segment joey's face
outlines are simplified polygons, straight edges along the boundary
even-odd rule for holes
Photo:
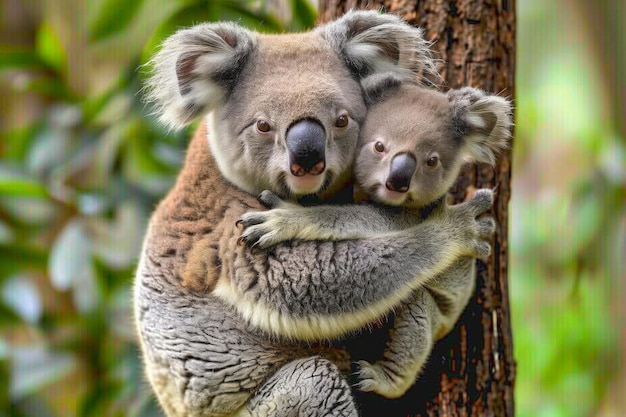
[[[355,154],[360,125],[366,112],[360,86],[336,54],[314,33],[298,35],[264,35],[259,37],[258,48],[254,50],[224,105],[217,109],[208,121],[213,136],[220,138],[221,145],[213,147],[221,167],[235,183],[252,193],[258,193],[265,189],[273,190],[283,197],[292,197],[316,193],[339,186],[349,178]]]
[[[463,163],[461,135],[453,124],[449,102],[445,95],[424,89],[419,90],[419,94],[411,94],[402,89],[398,93],[370,108],[360,138],[358,155],[355,167],[356,184],[374,200],[384,204],[398,206],[422,207],[434,201],[445,194],[454,182]]]

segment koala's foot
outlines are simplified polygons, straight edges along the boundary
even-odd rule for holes
[[[393,370],[397,367],[383,360],[372,364],[366,361],[358,361],[359,370],[357,372],[357,377],[359,381],[355,386],[362,391],[369,392],[373,392],[387,398],[398,398],[405,394],[408,389],[414,384],[416,377],[416,373],[412,372],[397,372]]]
[[[336,366],[330,361],[317,357],[296,360],[288,363],[278,370],[264,385],[250,401],[246,407],[247,415],[255,417],[289,417],[293,416],[324,417],[330,416],[343,417],[359,417],[349,386]]]
[[[491,237],[495,231],[496,225],[494,219],[489,216],[484,216],[485,213],[490,210],[493,204],[493,191],[489,189],[480,189],[474,194],[473,198],[466,202],[445,209],[448,210],[451,217],[452,224],[461,226],[465,228],[463,235],[464,238],[462,244],[468,252],[467,255],[479,258],[486,258],[491,252],[491,245],[487,242]]]
[[[244,228],[239,241],[253,247],[259,247],[264,249],[288,240],[294,239],[297,235],[301,222],[298,218],[297,211],[302,208],[295,204],[286,202],[270,191],[265,190],[258,197],[261,202],[272,210],[267,211],[245,213],[238,221],[236,225],[240,225]]]
[[[296,238],[298,230],[294,216],[288,209],[273,209],[265,212],[251,212],[243,215],[237,223],[244,227],[239,241],[253,247],[259,247],[263,249],[270,247],[282,242]]]

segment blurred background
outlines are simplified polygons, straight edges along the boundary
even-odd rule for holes
[[[149,213],[172,183],[180,167],[189,132],[167,133],[149,117],[140,101],[141,72],[136,70],[147,60],[159,42],[178,27],[208,20],[233,19],[257,30],[275,32],[310,28],[316,20],[315,5],[307,0],[219,1],[102,0],[85,2],[78,0],[47,1],[5,0],[0,5],[0,315],[0,417],[115,416],[159,416],[144,381],[130,319],[130,284]],[[626,255],[626,29],[626,7],[622,1],[519,0],[517,6],[517,55],[516,118],[510,234],[510,283],[515,353],[517,361],[516,408],[518,417],[618,417],[626,415],[626,364],[623,357],[626,337],[626,294],[624,266]]]

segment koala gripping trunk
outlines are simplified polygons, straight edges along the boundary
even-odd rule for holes
[[[389,402],[372,395],[359,398],[363,417],[386,415],[390,417],[411,416],[473,416],[514,417],[514,402],[515,368],[508,296],[508,205],[511,192],[511,159],[508,155],[500,159],[495,170],[485,164],[466,166],[452,192],[456,202],[463,201],[472,188],[498,187],[494,210],[499,224],[493,241],[494,253],[485,263],[479,262],[477,266],[477,288],[460,321],[449,335],[437,343],[421,377],[409,392],[399,401]],[[478,2],[425,0],[389,0],[382,2],[339,0],[320,2],[320,22],[330,21],[352,9],[367,8],[378,10],[382,7],[390,13],[405,17],[411,24],[424,28],[429,40],[437,40],[432,46],[440,60],[438,68],[444,78],[435,82],[451,88],[470,86],[513,98],[515,94],[515,74],[516,0],[487,0]]]

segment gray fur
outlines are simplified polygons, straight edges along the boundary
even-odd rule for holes
[[[373,205],[301,207],[295,204],[284,202],[268,191],[261,194],[261,200],[271,207],[270,211],[245,214],[241,219],[245,229],[241,236],[250,244],[267,247],[289,239],[323,239],[327,240],[362,239],[389,235],[390,231],[404,230],[424,221],[425,209],[432,210],[435,217],[449,209],[440,201],[435,208],[425,207],[443,197],[458,174],[462,163],[468,160],[495,163],[495,153],[508,146],[511,122],[511,108],[507,101],[472,88],[451,91],[446,95],[412,86],[401,86],[394,77],[372,76],[363,83],[371,105],[361,139],[359,157],[356,167],[357,186],[370,190],[372,198],[387,204],[404,205],[399,207]],[[451,330],[467,302],[474,287],[474,263],[471,257],[460,259],[440,275],[423,283],[397,310],[395,324],[382,359],[373,364],[360,361],[359,389],[373,391],[387,397],[400,397],[414,383],[432,348],[434,341]],[[414,173],[409,191],[403,200],[385,199],[384,180],[376,177],[382,170],[387,171],[389,158],[400,151],[418,155],[418,166]],[[490,217],[478,220],[480,237],[488,238],[495,229],[495,222]],[[436,167],[419,166],[429,155],[438,154],[442,162]],[[491,202],[491,190],[479,190],[474,198]],[[384,141],[387,155],[370,148],[375,141]],[[401,120],[410,125],[410,120],[416,120],[417,129],[396,124]],[[389,125],[387,109],[395,109],[394,121]],[[427,239],[439,239],[434,235],[425,235]],[[477,251],[473,256],[481,256]]]
[[[231,22],[201,24],[190,28],[181,30],[166,39],[160,50],[147,65],[151,72],[144,90],[145,101],[154,104],[154,113],[158,115],[161,122],[170,128],[179,128],[188,124],[201,115],[214,108],[223,100],[227,87],[217,76],[230,73],[236,77],[236,71],[242,69],[247,58],[257,44],[257,34]]]
[[[175,187],[151,219],[134,287],[135,316],[148,378],[169,417],[261,415],[279,400],[288,402],[292,414],[357,415],[347,386],[337,373],[348,369],[349,353],[317,343],[363,327],[372,320],[372,306],[380,304],[374,315],[386,314],[401,299],[461,257],[489,253],[482,223],[475,218],[489,208],[491,200],[482,198],[438,213],[417,226],[368,239],[337,242],[297,242],[280,244],[268,251],[237,247],[232,235],[235,221],[224,225],[223,219],[252,207],[233,185],[254,195],[267,188],[287,199],[307,193],[329,198],[349,179],[358,136],[366,112],[358,77],[390,68],[405,80],[414,79],[420,71],[433,68],[421,32],[393,17],[370,12],[351,12],[345,17],[309,33],[285,35],[262,35],[225,23],[202,25],[181,31],[168,40],[153,60],[146,98],[166,125],[177,128],[208,112],[210,154],[198,161],[191,153]],[[325,129],[327,168],[320,181],[302,184],[290,177],[285,155],[285,134],[291,124],[301,119],[316,119]],[[211,239],[206,245],[209,272],[220,278],[213,292],[196,292],[182,286],[178,266],[193,244]],[[273,126],[270,134],[255,132],[255,124],[261,117]],[[314,331],[303,335],[291,322],[298,319],[306,320]],[[350,116],[348,127],[337,128],[334,122],[341,113]],[[293,387],[293,381],[302,381],[315,375],[311,386]],[[212,176],[215,163],[224,180]],[[351,314],[351,322],[342,319]]]
[[[377,73],[392,71],[407,81],[418,81],[417,75],[432,75],[437,76],[436,66],[430,48],[430,43],[424,39],[422,29],[416,28],[392,14],[374,14],[370,12],[351,10],[344,15],[341,19],[328,25],[322,26],[317,29],[345,61],[348,66],[361,78]]]

